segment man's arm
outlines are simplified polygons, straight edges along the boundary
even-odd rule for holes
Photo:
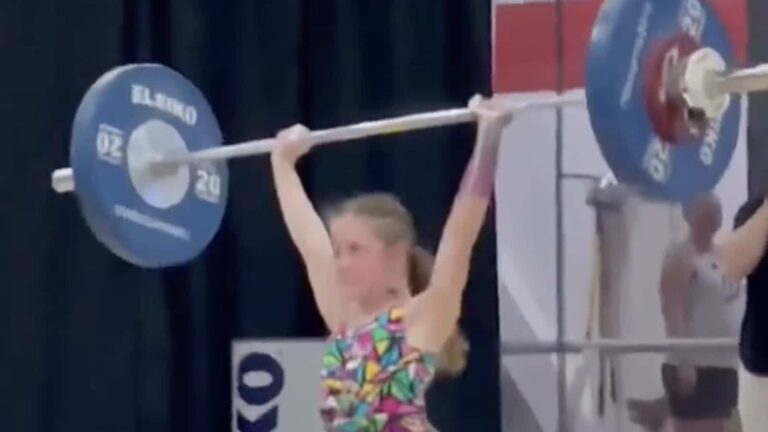
[[[724,241],[719,244],[717,248],[718,255],[724,275],[732,282],[739,282],[753,271],[764,256],[768,239],[768,205],[763,197],[747,201],[739,210],[734,220],[734,231],[727,235]]]

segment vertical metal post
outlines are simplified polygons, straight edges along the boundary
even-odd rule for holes
[[[558,106],[556,110],[555,141],[555,168],[556,176],[555,187],[556,249],[556,335],[557,345],[563,347],[566,338],[565,331],[564,259],[564,245],[563,171],[564,166],[563,149],[563,114],[562,107]],[[563,0],[557,0],[555,4],[555,72],[556,80],[555,89],[558,94],[562,94],[565,90],[564,43],[564,21]],[[557,354],[557,413],[558,417],[556,429],[560,432],[569,432],[569,428],[567,416],[567,376],[566,371],[567,353],[563,350],[559,350]]]

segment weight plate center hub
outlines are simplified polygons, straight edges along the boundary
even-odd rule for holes
[[[724,69],[725,63],[715,50],[703,47],[689,34],[682,33],[661,40],[650,51],[647,62],[645,78],[645,98],[652,125],[661,140],[670,145],[697,143],[707,132],[713,122],[720,118],[727,108],[730,101],[727,95],[718,94],[714,86],[714,80]]]
[[[187,148],[182,137],[174,127],[164,121],[153,119],[143,123],[131,133],[127,147],[127,163],[131,182],[139,196],[148,204],[159,209],[167,209],[181,202],[190,187],[190,170],[188,164],[161,164],[156,162],[165,156],[173,154],[182,154],[187,152]]]

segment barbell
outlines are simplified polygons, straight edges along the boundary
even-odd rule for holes
[[[685,201],[715,186],[729,164],[738,140],[740,112],[739,94],[768,89],[768,64],[744,69],[731,69],[735,57],[724,26],[705,0],[606,0],[601,7],[592,30],[586,62],[585,98],[564,95],[508,106],[510,112],[586,104],[591,125],[602,154],[617,180],[633,186],[650,197],[671,201]],[[181,74],[161,64],[126,64],[104,74],[88,89],[75,114],[70,145],[70,167],[52,172],[52,188],[59,193],[75,191],[86,222],[98,240],[120,257],[141,267],[157,268],[185,263],[201,253],[218,230],[226,207],[228,186],[227,159],[269,153],[276,143],[273,137],[223,146],[222,134],[212,109],[197,88]],[[476,121],[476,115],[467,108],[455,108],[367,122],[310,132],[316,145]]]

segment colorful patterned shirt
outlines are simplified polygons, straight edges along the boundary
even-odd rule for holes
[[[402,308],[395,308],[376,317],[372,322],[355,329],[345,329],[331,337],[323,361],[324,365],[322,373],[323,404],[321,408],[321,415],[327,431],[338,432],[385,432],[434,431],[427,418],[424,398],[424,394],[436,371],[438,355],[423,353],[406,342]]]

